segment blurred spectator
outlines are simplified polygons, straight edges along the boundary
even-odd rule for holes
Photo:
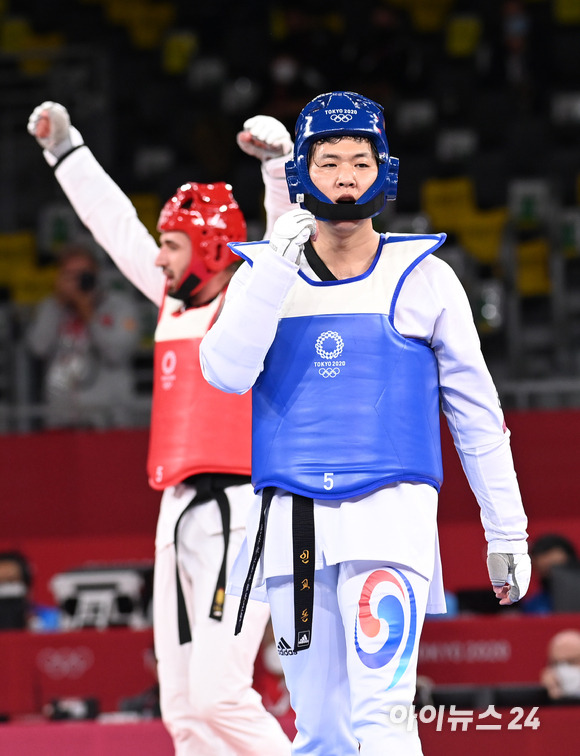
[[[548,647],[548,665],[541,671],[540,682],[544,685],[551,700],[568,703],[580,703],[580,632],[576,629],[569,629],[558,632],[550,641]]]
[[[532,562],[532,573],[538,578],[540,585],[539,590],[525,599],[522,606],[525,613],[545,614],[551,613],[553,609],[551,590],[551,575],[553,566],[576,564],[578,560],[575,546],[565,537],[556,533],[550,533],[538,537],[533,543],[530,550],[530,555]]]
[[[39,632],[58,630],[60,622],[58,609],[37,604],[31,599],[32,575],[28,560],[23,554],[17,551],[5,551],[0,553],[0,630],[10,630],[27,629]]]
[[[54,294],[41,301],[26,334],[26,342],[31,354],[42,361],[44,368],[42,394],[47,407],[46,427],[95,427],[130,425],[130,410],[127,406],[133,396],[133,378],[131,362],[139,343],[138,313],[136,303],[126,293],[107,291],[100,285],[98,263],[89,248],[73,243],[64,248],[59,258],[59,267]]]

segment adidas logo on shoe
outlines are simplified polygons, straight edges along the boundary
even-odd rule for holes
[[[278,655],[283,656],[295,655],[297,654],[283,637],[281,637],[277,645]]]

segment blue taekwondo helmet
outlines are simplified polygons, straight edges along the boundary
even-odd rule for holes
[[[384,208],[387,200],[395,200],[397,192],[399,158],[390,156],[385,130],[385,121],[382,106],[372,100],[353,92],[337,91],[319,95],[304,107],[298,118],[295,131],[294,158],[286,163],[285,168],[291,202],[296,202],[319,218],[326,220],[357,220],[377,216]],[[378,176],[372,186],[353,204],[335,204],[315,186],[309,176],[308,159],[310,148],[315,142],[326,137],[343,137],[348,136],[365,137],[376,146],[379,158]]]

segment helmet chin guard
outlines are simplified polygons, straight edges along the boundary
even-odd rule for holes
[[[157,229],[161,232],[182,231],[190,238],[192,250],[190,262],[181,279],[173,296],[187,302],[195,294],[213,277],[239,259],[228,247],[229,241],[246,241],[246,224],[242,213],[232,194],[232,186],[223,182],[204,184],[191,182],[181,186],[173,197],[166,202],[160,213]]]
[[[294,158],[286,163],[285,168],[291,202],[298,202],[302,208],[308,209],[318,218],[325,220],[356,220],[373,217],[383,210],[387,201],[396,199],[399,161],[397,157],[390,157],[382,105],[353,92],[337,91],[317,96],[303,109],[298,118],[295,131]],[[335,204],[314,185],[309,174],[308,157],[311,146],[321,139],[349,137],[366,137],[375,147],[379,156],[378,175],[372,186],[354,204]]]

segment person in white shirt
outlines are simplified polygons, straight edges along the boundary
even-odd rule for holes
[[[30,354],[43,362],[42,397],[46,411],[43,428],[71,427],[87,428],[126,427],[131,424],[131,402],[136,397],[132,360],[137,352],[141,335],[137,303],[130,294],[111,290],[101,285],[98,262],[89,247],[73,242],[61,248],[58,257],[58,270],[53,294],[43,299],[36,307],[25,334],[25,342]]]
[[[210,384],[226,392],[241,394],[253,389],[252,481],[257,495],[247,525],[247,540],[234,566],[228,590],[243,597],[237,627],[240,632],[247,597],[266,593],[298,730],[292,754],[358,756],[417,756],[422,751],[411,708],[415,690],[418,646],[425,613],[445,612],[436,520],[438,493],[443,479],[439,427],[441,406],[479,507],[488,547],[488,570],[499,604],[510,604],[524,596],[530,580],[526,519],[512,461],[509,438],[495,388],[483,358],[466,294],[451,268],[434,254],[446,235],[378,234],[371,221],[396,195],[399,161],[389,153],[382,106],[356,93],[338,91],[318,96],[303,109],[296,124],[293,159],[285,167],[291,201],[301,205],[276,220],[269,242],[231,245],[245,261],[232,280],[221,315],[201,342],[202,371]]]
[[[27,128],[44,149],[45,158],[55,169],[56,178],[81,219],[127,278],[161,309],[155,334],[153,402],[147,471],[151,487],[163,492],[156,536],[153,607],[154,634],[162,718],[171,735],[177,756],[288,756],[291,744],[274,717],[265,711],[258,693],[252,688],[253,666],[269,617],[268,607],[256,602],[248,611],[248,624],[240,638],[233,635],[238,599],[225,596],[226,574],[243,538],[246,514],[253,497],[250,481],[250,397],[229,397],[209,386],[201,377],[198,350],[200,340],[218,315],[238,258],[227,248],[228,241],[245,237],[246,223],[228,184],[183,184],[162,208],[158,224],[160,245],[140,222],[129,199],[97,162],[62,105],[46,101],[33,110]],[[237,141],[244,150],[261,158],[268,212],[280,214],[290,206],[285,187],[283,164],[293,144],[283,124],[265,115],[248,120]]]

